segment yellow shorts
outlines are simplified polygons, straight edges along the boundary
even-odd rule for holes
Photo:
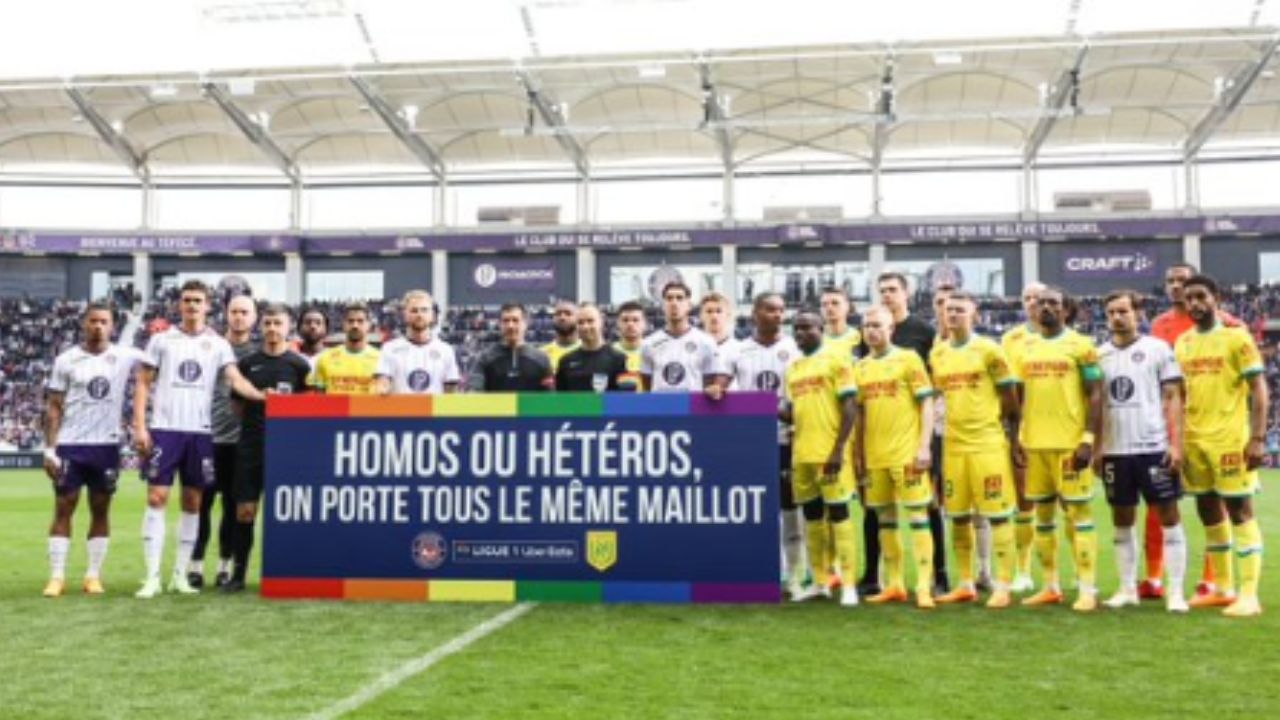
[[[820,497],[827,504],[837,504],[849,502],[857,496],[857,488],[852,465],[846,461],[837,476],[833,478],[823,476],[822,471],[823,465],[815,463],[801,463],[793,465],[792,478],[793,497],[797,505],[803,505]]]
[[[1054,500],[1059,497],[1066,502],[1083,502],[1091,500],[1094,494],[1094,475],[1090,467],[1076,473],[1073,467],[1075,450],[1027,450],[1026,489],[1025,493],[1028,500],[1042,502]]]
[[[1243,444],[1232,449],[1221,445],[1203,445],[1189,441],[1186,445],[1183,475],[1184,486],[1187,492],[1197,495],[1213,492],[1226,497],[1247,497],[1256,494],[1258,487],[1258,472],[1248,470],[1242,450]]]
[[[932,485],[928,473],[922,473],[915,470],[913,464],[897,467],[868,470],[867,506],[873,508],[878,508],[896,505],[912,508],[927,507],[932,499]]]
[[[957,453],[947,452],[944,444],[943,463],[944,490],[946,509],[950,515],[968,515],[974,511],[988,518],[1002,518],[1012,516],[1016,510],[1016,490],[1012,469],[1012,463],[1007,448],[996,451]]]

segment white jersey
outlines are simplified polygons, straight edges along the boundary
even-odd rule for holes
[[[792,338],[788,336],[780,336],[772,345],[763,345],[754,337],[740,342],[736,355],[728,365],[728,371],[733,381],[732,388],[738,391],[747,392],[753,391],[774,393],[781,402],[785,392],[784,380],[788,369],[802,354]],[[779,422],[779,442],[785,444],[790,443],[790,432],[788,426]]]
[[[717,342],[717,351],[719,358],[719,363],[729,375],[730,381],[728,387],[730,389],[736,389],[735,385],[736,383],[732,370],[733,364],[741,351],[743,342],[730,335],[725,340]]]
[[[235,365],[236,359],[230,344],[209,327],[195,335],[189,335],[177,327],[172,327],[164,332],[152,337],[147,346],[143,363],[157,371],[153,391],[151,429],[206,434],[211,432],[211,411],[216,380],[228,365]]]
[[[453,347],[436,337],[423,344],[416,343],[405,337],[398,337],[383,345],[375,376],[390,378],[392,385],[392,394],[441,394],[446,384],[460,383],[460,372]]]
[[[1125,348],[1118,348],[1109,341],[1100,348],[1100,364],[1105,376],[1105,455],[1132,455],[1164,452],[1168,446],[1167,428],[1162,406],[1162,384],[1182,380],[1182,374],[1172,349],[1167,343],[1150,336],[1140,336],[1137,340]]]
[[[670,336],[665,330],[656,331],[644,340],[641,350],[641,373],[650,377],[650,392],[702,392],[705,376],[728,374],[720,360],[715,341],[708,335],[697,328],[691,328],[679,337]]]
[[[56,358],[46,386],[49,391],[63,393],[63,420],[57,439],[58,446],[79,445],[119,445],[122,439],[122,422],[127,383],[136,365],[142,358],[142,353],[136,349],[112,344],[96,355],[78,345],[62,353]]]

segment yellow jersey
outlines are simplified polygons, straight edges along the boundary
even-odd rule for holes
[[[992,339],[972,334],[965,344],[950,342],[935,345],[930,356],[934,387],[943,398],[947,408],[944,426],[944,442],[948,452],[973,453],[1003,450],[1006,443],[999,390],[999,386],[1016,384],[1017,380],[1012,373],[1004,352]]]
[[[867,469],[901,468],[912,463],[918,450],[922,424],[920,401],[930,396],[932,391],[924,363],[916,353],[891,346],[884,355],[869,354],[856,364],[854,375],[859,402],[863,409],[862,420],[865,425],[863,439]]]
[[[308,381],[309,385],[326,394],[351,395],[369,395],[376,394],[377,390],[375,375],[380,359],[380,351],[368,345],[358,353],[351,352],[344,345],[326,350],[317,357],[313,371]]]
[[[785,395],[791,406],[794,432],[792,447],[793,464],[825,463],[830,457],[839,435],[843,418],[843,401],[857,392],[852,358],[826,351],[821,347],[812,354],[800,357],[786,370]]]
[[[863,341],[860,332],[855,328],[849,327],[845,333],[837,337],[824,332],[822,351],[840,354],[846,357],[853,358],[855,351]]]
[[[1001,339],[1001,346],[1007,359],[1011,366],[1016,366],[1021,358],[1028,340],[1038,336],[1038,332],[1030,323],[1024,322],[1005,332]]]
[[[622,341],[613,342],[613,347],[626,356],[626,374],[619,378],[619,385],[625,389],[633,389],[639,392],[641,387],[640,382],[642,363],[641,347],[643,343],[637,343],[634,348],[627,348]]]
[[[1021,438],[1023,446],[1030,450],[1072,450],[1079,445],[1087,429],[1088,399],[1085,381],[1101,381],[1103,376],[1099,363],[1099,353],[1094,340],[1065,327],[1060,334],[1052,338],[1041,335],[1031,336],[1023,346],[1022,354],[1014,365],[1014,373],[1024,385],[1023,421]]]
[[[551,370],[553,375],[557,372],[560,359],[566,355],[580,348],[581,342],[576,340],[571,344],[566,346],[562,345],[555,341],[542,345],[541,350],[546,353],[551,363]]]
[[[1175,354],[1185,378],[1187,403],[1186,410],[1185,438],[1188,442],[1225,448],[1242,449],[1248,439],[1250,429],[1249,412],[1250,387],[1246,381],[1264,370],[1258,350],[1251,336],[1242,328],[1224,326],[1220,323],[1206,333],[1194,329],[1183,334],[1176,343]]]

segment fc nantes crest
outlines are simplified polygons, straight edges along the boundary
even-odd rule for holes
[[[604,572],[616,564],[618,555],[617,548],[617,531],[588,531],[586,536],[587,554],[587,563],[596,570]]]

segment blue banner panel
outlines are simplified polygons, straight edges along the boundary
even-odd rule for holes
[[[268,420],[263,579],[572,581],[777,586],[779,577],[778,482],[779,453],[773,414],[695,414],[686,401],[684,415],[658,416],[456,418],[452,417],[276,417]]]

